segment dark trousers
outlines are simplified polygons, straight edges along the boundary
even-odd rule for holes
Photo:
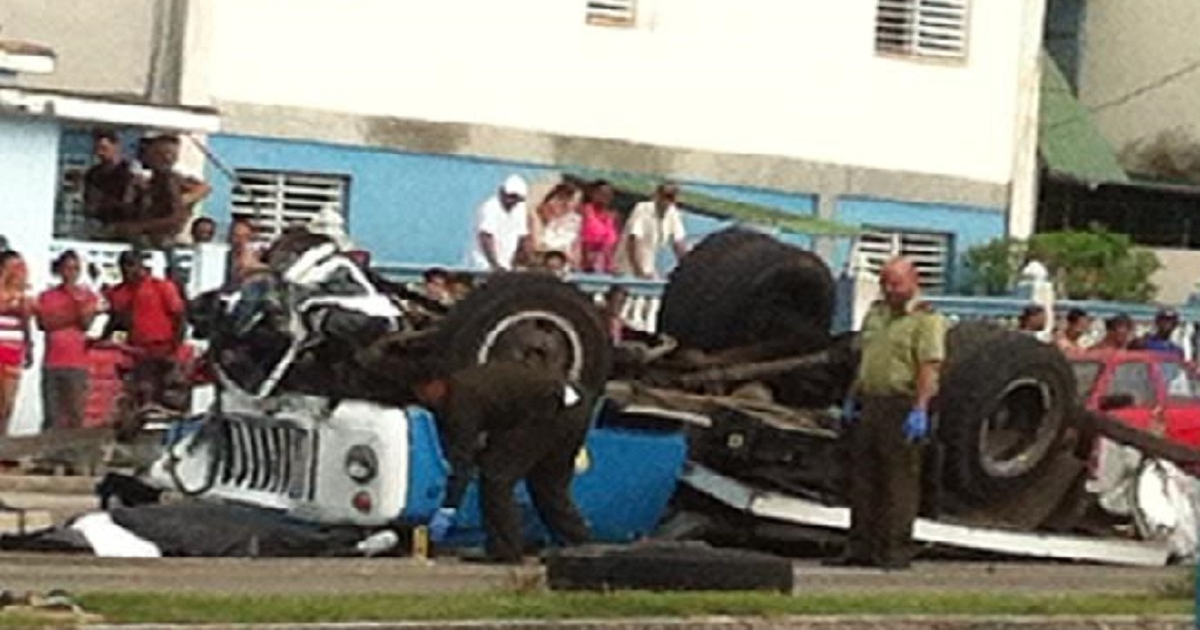
[[[515,427],[489,434],[486,445],[479,458],[480,488],[488,557],[507,562],[519,561],[523,554],[521,513],[514,496],[516,483],[524,479],[534,505],[544,523],[562,543],[570,545],[583,544],[590,536],[588,528],[572,499],[570,489],[574,474],[575,460],[585,438],[587,430],[587,412],[581,404],[579,410],[568,410],[553,420],[525,422]]]
[[[912,555],[912,529],[919,510],[921,483],[921,445],[909,443],[902,432],[902,426],[913,405],[913,399],[908,397],[862,397],[862,415],[850,432],[850,484],[851,526],[847,554],[855,558],[877,564],[908,561]]]
[[[57,428],[79,428],[83,427],[88,390],[88,370],[84,368],[44,368],[42,374],[42,398],[43,414],[42,431]]]

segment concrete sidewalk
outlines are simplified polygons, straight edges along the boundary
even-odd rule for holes
[[[0,474],[0,493],[35,493],[39,494],[75,496],[80,495],[93,495],[96,484],[100,481],[100,477],[80,476],[29,475],[12,473]]]
[[[179,592],[232,594],[442,593],[527,588],[542,581],[542,567],[535,565],[512,568],[460,563],[448,558],[426,564],[408,559],[388,558],[362,559],[222,559],[176,558],[156,560],[113,559],[55,554],[0,553],[0,586],[11,590],[43,592],[59,587],[72,592],[104,591]],[[1028,595],[1051,594],[1151,594],[1188,573],[1188,569],[1175,567],[1161,568],[1102,567],[1058,564],[959,562],[930,561],[916,563],[910,572],[888,572],[866,569],[838,569],[823,567],[813,560],[796,561],[796,593],[930,592],[979,593],[996,591]]]

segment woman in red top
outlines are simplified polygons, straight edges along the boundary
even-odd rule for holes
[[[29,323],[34,311],[34,303],[27,293],[27,270],[23,259],[17,252],[9,250],[0,253],[0,437],[7,434],[9,422],[13,413],[22,372],[31,364]]]
[[[591,185],[588,202],[583,207],[580,239],[582,258],[582,270],[587,273],[597,273],[612,274],[616,273],[615,254],[620,236],[620,231],[616,211],[610,206],[614,197],[613,187],[607,182],[601,179]]]
[[[88,364],[86,332],[96,314],[98,299],[92,291],[78,285],[82,262],[75,251],[66,251],[53,262],[52,271],[62,279],[61,284],[42,293],[39,297],[37,307],[37,318],[40,329],[46,332],[47,338],[42,377],[43,430],[54,428],[78,428],[83,426],[88,386]]]

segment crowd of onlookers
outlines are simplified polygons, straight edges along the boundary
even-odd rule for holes
[[[168,390],[183,361],[186,308],[184,289],[175,279],[153,275],[147,268],[148,253],[136,247],[120,253],[117,260],[120,282],[102,286],[98,267],[86,263],[75,250],[64,251],[51,263],[54,284],[38,294],[31,293],[26,263],[18,251],[0,247],[0,436],[7,432],[24,371],[34,363],[33,329],[46,333],[42,356],[42,429],[83,427],[93,350],[101,348],[120,352],[126,400],[136,409],[144,404],[171,404]],[[246,220],[234,220],[227,235],[230,248],[226,282],[232,284],[249,271],[262,265],[258,249],[253,242],[253,228]],[[191,225],[192,242],[199,244],[215,242],[216,223],[202,218]],[[103,314],[104,327],[93,324]]]
[[[1153,329],[1145,335],[1137,336],[1134,320],[1128,314],[1115,314],[1104,321],[1104,336],[1094,344],[1088,343],[1093,327],[1093,318],[1084,310],[1074,307],[1067,312],[1063,325],[1053,332],[1052,342],[1065,352],[1074,353],[1090,350],[1138,350],[1164,352],[1184,358],[1184,349],[1172,339],[1180,324],[1179,314],[1175,309],[1163,307],[1156,313]],[[1047,330],[1047,310],[1039,305],[1030,305],[1023,310],[1018,319],[1018,330],[1034,335],[1041,335]]]
[[[529,186],[522,177],[513,174],[477,210],[468,259],[471,265],[480,270],[542,269],[561,275],[577,272],[594,274],[627,275],[643,279],[661,278],[657,262],[660,250],[669,249],[679,258],[686,253],[686,233],[677,201],[680,192],[677,185],[667,182],[658,185],[651,199],[636,204],[625,220],[613,204],[616,196],[613,186],[605,180],[597,180],[581,186],[567,179],[555,185],[529,211]]]
[[[117,134],[103,129],[94,134],[95,164],[84,175],[84,206],[93,236],[124,241],[133,247],[119,256],[120,282],[112,286],[97,286],[99,272],[73,251],[62,252],[51,265],[55,283],[39,294],[31,295],[26,264],[19,253],[0,245],[0,436],[6,432],[24,371],[34,363],[33,327],[45,332],[42,375],[43,428],[82,426],[88,393],[89,353],[99,343],[119,350],[127,356],[126,397],[146,401],[160,400],[182,352],[186,306],[182,281],[172,274],[172,253],[181,235],[194,246],[217,241],[218,223],[207,217],[193,218],[193,206],[211,191],[201,179],[178,172],[179,138],[165,134],[141,141],[135,161],[125,158]],[[641,279],[661,279],[658,259],[664,250],[681,258],[686,252],[686,234],[678,205],[679,187],[669,181],[658,185],[650,199],[635,204],[625,220],[614,206],[614,187],[603,179],[584,184],[568,179],[557,183],[527,207],[530,190],[526,180],[513,174],[478,208],[468,258],[475,272],[461,273],[438,267],[426,270],[420,288],[427,297],[448,306],[470,293],[477,273],[524,269],[541,270],[563,278],[572,273],[626,275]],[[1173,309],[1159,310],[1152,333],[1136,338],[1132,318],[1122,314],[1106,319],[1104,339],[1088,347],[1093,319],[1081,309],[1072,309],[1049,340],[1068,353],[1094,348],[1155,350],[1184,355],[1172,338],[1180,322]],[[262,250],[255,242],[255,229],[249,221],[235,218],[228,230],[227,287],[263,267]],[[624,318],[629,292],[616,284],[604,294],[601,311],[614,342],[640,335]],[[1019,329],[1044,337],[1048,328],[1046,310],[1034,304],[1020,314]],[[150,248],[166,253],[167,278],[159,278],[148,272],[144,252]],[[94,319],[105,314],[103,330],[94,331]]]

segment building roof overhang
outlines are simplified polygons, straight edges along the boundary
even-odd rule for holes
[[[7,115],[46,118],[101,125],[136,127],[183,133],[192,132],[209,133],[219,131],[219,114],[215,108],[162,105],[142,102],[133,99],[68,91],[11,87],[0,87],[0,116]]]

